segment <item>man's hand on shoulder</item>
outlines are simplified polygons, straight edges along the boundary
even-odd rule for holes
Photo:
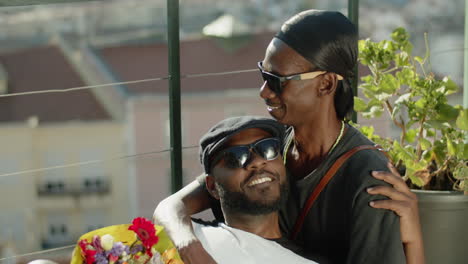
[[[384,186],[379,186],[367,189],[370,194],[378,194],[386,196],[390,198],[389,200],[372,201],[370,205],[375,208],[380,208],[394,211],[400,218],[400,227],[401,239],[404,244],[405,250],[406,260],[408,264],[424,264],[425,262],[424,250],[421,227],[420,224],[417,196],[413,193],[411,191],[392,164],[389,164],[388,167],[391,172],[379,172],[375,171],[371,174],[376,178],[382,180],[392,185],[394,187]]]
[[[200,241],[196,240],[183,247],[178,248],[179,253],[181,257],[184,262],[184,264],[216,264],[216,262],[208,253],[203,247]]]
[[[389,209],[395,212],[400,218],[401,239],[403,243],[407,243],[418,242],[421,237],[418,204],[418,200],[416,194],[412,193],[411,191],[397,171],[390,163],[389,168],[391,172],[375,171],[371,174],[376,178],[384,181],[392,185],[394,187],[386,186],[377,186],[368,189],[368,193],[375,195],[378,194],[386,196],[390,198],[389,200],[372,201],[370,205],[375,208]]]

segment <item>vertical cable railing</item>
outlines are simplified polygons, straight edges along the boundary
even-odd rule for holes
[[[169,79],[170,123],[170,135],[171,157],[171,191],[174,193],[182,188],[182,157],[181,122],[180,83],[180,53],[179,24],[179,0],[167,0],[168,50],[168,62],[170,79]]]
[[[464,65],[463,84],[464,82],[463,89],[463,104],[464,108],[468,108],[468,0],[465,0],[465,17],[464,40]]]
[[[357,30],[359,30],[359,0],[348,0],[348,17],[356,26]],[[358,94],[357,86],[358,84],[358,77],[359,79],[358,72],[358,65],[356,65],[354,69],[354,76],[352,80],[352,87],[353,93],[356,97]],[[352,120],[355,123],[357,123],[357,114],[353,109]]]

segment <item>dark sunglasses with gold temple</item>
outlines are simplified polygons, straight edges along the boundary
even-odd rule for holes
[[[326,73],[326,71],[316,71],[286,76],[279,76],[267,71],[265,71],[262,65],[262,60],[257,65],[260,71],[264,81],[266,81],[270,90],[277,94],[281,94],[284,87],[284,83],[290,80],[308,80],[316,78],[316,77]],[[342,80],[343,78],[342,76],[337,74],[338,80]]]

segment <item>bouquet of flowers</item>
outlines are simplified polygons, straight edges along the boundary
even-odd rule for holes
[[[72,260],[72,264],[143,264],[147,263],[156,264],[183,264],[175,248],[160,226],[158,233],[152,222],[144,218],[139,217],[134,219],[131,225],[121,225],[108,227],[91,232],[83,236],[79,241]],[[160,243],[160,236],[163,236],[163,243]]]

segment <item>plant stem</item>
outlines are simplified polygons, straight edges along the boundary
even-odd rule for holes
[[[424,62],[425,61],[427,60],[429,65],[429,71],[432,72],[432,67],[430,57],[430,51],[428,39],[428,35],[426,31],[424,34],[425,45],[426,51]]]
[[[405,131],[404,124],[399,122],[395,119],[392,116],[393,111],[393,107],[392,106],[388,100],[386,100],[385,103],[385,105],[390,116],[395,125],[396,125],[401,128],[401,129]]]
[[[417,152],[417,161],[419,161],[421,160],[422,152],[422,148],[420,140],[422,138],[424,130],[424,127],[423,127],[426,117],[426,115],[424,115],[419,124],[420,126],[419,132],[418,135]]]
[[[404,140],[406,136],[406,129],[405,124],[403,119],[400,114],[399,118],[400,117],[401,126],[400,128],[402,129],[402,133],[400,139],[400,144],[403,145],[404,145]]]
[[[446,169],[447,169],[448,164],[449,160],[450,159],[446,159],[443,164],[442,164],[440,168],[439,168],[435,171],[432,173],[431,174],[430,178],[431,176],[431,178],[438,175]]]
[[[393,67],[395,68],[392,68],[381,73],[383,74],[387,74],[399,69],[398,67]]]
[[[400,115],[400,122],[395,118],[394,118],[392,114],[393,112],[393,108],[389,101],[387,99],[385,102],[386,109],[389,114],[391,119],[397,127],[398,126],[402,131],[402,133],[400,137],[400,144],[402,145],[404,142],[404,138],[406,134],[406,130],[404,122]]]

